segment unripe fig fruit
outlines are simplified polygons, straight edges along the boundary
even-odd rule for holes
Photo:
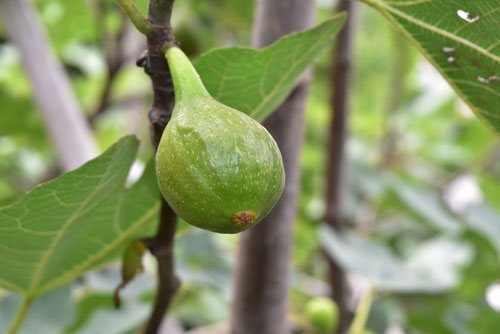
[[[178,47],[172,47],[167,50],[166,55],[174,85],[176,99],[172,117],[164,131],[156,155],[156,169],[160,191],[176,214],[192,225],[218,233],[236,233],[244,230],[255,224],[269,212],[281,195],[284,185],[284,172],[281,155],[276,143],[264,127],[246,114],[220,103],[210,96],[186,55]]]
[[[319,297],[311,300],[306,304],[305,308],[305,312],[307,317],[309,321],[315,328],[317,332],[323,334],[327,334],[332,333],[335,328],[337,327],[338,323],[339,312],[336,303],[330,299],[325,297]]]

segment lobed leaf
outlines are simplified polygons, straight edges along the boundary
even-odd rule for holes
[[[157,188],[152,163],[141,178],[131,189],[125,189],[125,182],[131,165],[137,153],[138,141],[135,137],[129,136],[119,141],[100,156],[77,169],[35,188],[18,202],[10,206],[0,209],[0,250],[3,254],[0,258],[0,286],[27,296],[35,297],[44,292],[70,281],[87,271],[117,256],[130,241],[146,231],[155,222],[159,205]]]
[[[219,48],[204,54],[196,61],[194,65],[207,89],[212,96],[220,102],[246,113],[257,120],[262,121],[280,105],[291,91],[305,70],[326,50],[332,46],[332,41],[344,23],[346,15],[341,13],[311,29],[291,34],[279,40],[266,48],[258,49],[239,47]]]
[[[384,15],[416,45],[428,60],[436,67],[455,90],[472,109],[481,120],[498,134],[500,133],[500,1],[480,0],[362,0],[375,8]]]

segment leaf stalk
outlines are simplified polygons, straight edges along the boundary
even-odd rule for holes
[[[147,36],[151,35],[153,31],[153,26],[135,5],[132,0],[115,0],[119,6],[123,11],[129,18],[138,31]]]
[[[13,334],[17,333],[32,304],[33,300],[32,298],[28,297],[24,297],[22,301],[22,303],[17,312],[10,326],[7,330],[6,334]]]

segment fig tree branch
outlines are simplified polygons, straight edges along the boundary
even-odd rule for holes
[[[137,62],[138,66],[142,66],[152,82],[153,94],[153,103],[149,112],[150,128],[152,143],[155,149],[157,148],[164,129],[172,114],[175,98],[172,80],[169,69],[163,50],[165,46],[171,46],[175,44],[170,23],[171,13],[174,0],[149,0],[148,19],[151,29],[147,35],[147,50]],[[158,261],[158,286],[152,312],[143,332],[145,334],[157,334],[173,297],[180,283],[174,274],[174,239],[176,228],[176,215],[161,196],[162,206],[156,235],[147,241],[148,248]]]
[[[169,305],[179,286],[179,282],[174,273],[174,239],[176,228],[176,220],[177,218],[175,214],[165,201],[163,201],[160,216],[160,222],[155,236],[147,242],[147,246],[158,261],[158,287],[156,292],[156,296],[152,312],[144,330],[144,334],[157,334],[168,309]]]
[[[333,69],[331,75],[331,80],[333,87],[333,93],[331,99],[331,106],[333,114],[329,135],[328,144],[327,179],[326,202],[325,222],[338,231],[345,227],[344,199],[346,190],[345,177],[347,124],[349,112],[349,85],[351,76],[352,52],[353,0],[339,0],[338,11],[346,11],[348,15],[346,22],[339,34],[337,39],[333,56]],[[347,288],[345,273],[338,263],[328,257],[329,267],[329,278],[332,291],[331,295],[339,307],[340,315],[337,333],[343,333],[347,330],[349,317],[347,303]]]

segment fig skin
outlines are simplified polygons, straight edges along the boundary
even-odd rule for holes
[[[238,233],[254,225],[270,211],[282,193],[284,185],[284,172],[281,154],[274,140],[264,127],[246,114],[218,102],[209,95],[191,63],[179,48],[171,47],[166,53],[174,83],[176,102],[172,117],[163,134],[156,155],[156,169],[160,191],[176,214],[190,224],[206,230],[222,233]]]
[[[305,313],[311,324],[316,328],[318,333],[325,334],[332,333],[334,329],[338,326],[339,316],[339,312],[338,307],[336,303],[330,299],[326,297],[320,297],[309,300],[305,307]]]

